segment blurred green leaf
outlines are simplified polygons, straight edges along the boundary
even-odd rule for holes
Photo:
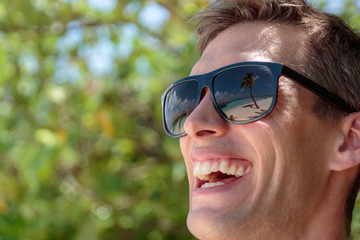
[[[2,157],[0,163],[0,239],[8,240],[27,239],[73,239],[77,240],[106,239],[193,239],[186,227],[186,217],[188,209],[188,187],[185,167],[182,160],[177,140],[168,138],[162,131],[160,98],[162,93],[170,83],[189,74],[192,66],[198,57],[193,48],[196,39],[192,27],[185,23],[190,17],[208,4],[210,0],[158,1],[132,0],[117,1],[113,0],[94,1],[86,0],[5,0],[0,3],[0,82],[0,151]],[[359,7],[352,1],[348,1],[341,16],[354,28],[360,25]],[[353,227],[353,240],[360,236],[359,220],[355,213]],[[318,5],[324,8],[329,1],[323,1]]]

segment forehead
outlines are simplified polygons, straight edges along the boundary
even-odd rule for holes
[[[303,39],[303,33],[293,25],[277,23],[251,22],[253,23],[240,23],[232,26],[223,31],[214,39],[209,43],[198,62],[194,66],[191,75],[202,74],[233,63],[248,61],[259,61],[280,62],[294,67],[301,55],[301,46]]]

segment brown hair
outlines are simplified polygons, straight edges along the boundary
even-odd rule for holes
[[[322,12],[312,6],[305,0],[217,0],[208,6],[203,12],[196,14],[192,20],[197,22],[197,27],[198,39],[197,46],[201,55],[206,47],[219,33],[233,25],[242,22],[259,21],[273,23],[293,24],[303,31],[306,37],[299,56],[297,56],[297,62],[298,70],[329,90],[335,93],[357,109],[360,109],[360,36],[346,25],[340,18],[334,15]],[[321,117],[328,118],[338,121],[345,113],[335,108],[318,97],[313,106],[313,111]],[[360,169],[354,183],[349,190],[345,212],[346,212],[346,229],[348,234],[350,233],[352,213],[360,184]]]

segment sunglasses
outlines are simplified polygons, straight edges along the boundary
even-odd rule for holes
[[[338,96],[306,77],[286,66],[280,63],[266,62],[240,62],[223,67],[206,74],[186,77],[173,83],[162,95],[163,124],[166,134],[174,138],[186,135],[184,128],[184,124],[187,118],[200,102],[202,90],[207,86],[210,91],[212,100],[216,110],[221,117],[227,122],[235,124],[244,124],[254,122],[268,115],[274,107],[277,97],[279,77],[283,75],[293,80],[314,93],[335,107],[348,113],[358,111]]]

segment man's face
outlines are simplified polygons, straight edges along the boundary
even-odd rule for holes
[[[326,193],[326,187],[329,176],[328,160],[333,150],[323,143],[325,139],[331,139],[333,126],[331,122],[319,119],[311,110],[315,95],[285,77],[279,79],[278,99],[273,111],[263,119],[253,123],[242,125],[231,124],[223,120],[216,111],[211,100],[210,93],[206,90],[200,104],[187,119],[184,126],[187,135],[180,139],[181,150],[186,164],[190,190],[190,208],[187,222],[189,230],[200,239],[263,239],[271,239],[271,235],[277,236],[286,231],[301,233],[321,206]],[[232,63],[247,61],[258,61],[281,62],[298,70],[293,59],[297,58],[303,35],[292,26],[279,24],[273,25],[258,23],[242,23],[234,26],[222,32],[208,45],[199,61],[193,68],[191,75],[203,74]],[[202,183],[198,178],[209,169],[213,168],[217,169],[221,164],[225,172],[239,172],[242,177],[229,178],[222,174],[211,173],[216,184],[208,184],[201,187]]]

